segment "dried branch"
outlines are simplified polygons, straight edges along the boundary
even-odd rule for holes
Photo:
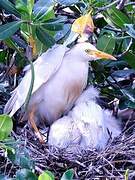
[[[121,10],[123,9],[125,4],[127,0],[121,0],[117,6],[118,9]]]

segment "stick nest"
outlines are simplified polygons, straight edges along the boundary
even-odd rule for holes
[[[46,144],[40,144],[38,140],[34,137],[34,133],[32,131],[28,126],[24,128],[22,134],[17,136],[13,131],[12,136],[20,142],[16,145],[23,150],[23,148],[27,149],[29,155],[34,162],[35,166],[35,173],[40,174],[45,170],[49,170],[54,173],[56,179],[59,179],[66,170],[71,168],[74,169],[74,175],[75,179],[91,179],[98,178],[96,179],[107,178],[111,179],[113,178],[124,179],[124,176],[128,175],[128,179],[133,179],[135,176],[135,132],[134,134],[135,127],[134,123],[130,128],[124,132],[112,142],[108,144],[105,150],[99,152],[94,149],[82,150],[84,151],[78,149],[78,153],[74,154],[68,150],[64,149],[62,150],[58,148],[50,147]],[[0,153],[0,157],[2,161],[0,163],[0,170],[9,176],[14,176],[15,172],[21,167],[15,165],[6,157],[2,149],[1,149]]]

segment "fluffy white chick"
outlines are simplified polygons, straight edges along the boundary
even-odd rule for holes
[[[68,115],[61,118],[54,122],[50,128],[49,136],[48,137],[48,141],[49,145],[52,145],[61,148],[68,148],[79,147],[83,149],[91,148],[104,149],[109,139],[112,138],[112,139],[117,136],[121,133],[121,130],[117,120],[112,116],[110,111],[102,109],[96,102],[96,97],[98,97],[98,92],[95,88],[91,87],[88,88],[88,89],[83,92],[76,102],[75,107],[68,114]]]

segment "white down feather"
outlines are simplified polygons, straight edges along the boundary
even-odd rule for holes
[[[75,106],[72,111],[70,111],[68,115],[60,119],[53,123],[50,129],[48,140],[48,144],[61,148],[75,147],[80,147],[85,149],[87,148],[91,148],[104,149],[109,139],[118,136],[121,132],[120,127],[118,124],[118,120],[117,120],[112,116],[110,111],[102,109],[96,102],[96,98],[98,95],[98,91],[92,87],[91,87],[82,93],[82,94],[78,99]]]

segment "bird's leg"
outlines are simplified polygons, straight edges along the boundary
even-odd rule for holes
[[[43,143],[44,143],[43,137],[42,136],[37,127],[34,119],[35,119],[35,114],[36,110],[35,106],[32,106],[31,110],[28,116],[30,118],[28,118],[31,125],[34,130],[36,135],[39,139],[40,142]]]

